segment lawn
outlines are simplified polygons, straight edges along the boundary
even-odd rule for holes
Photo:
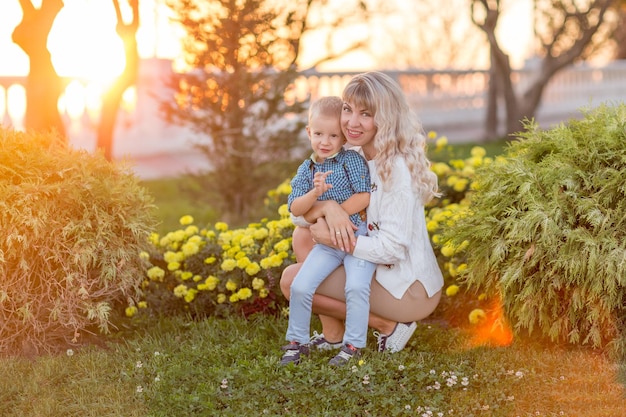
[[[194,322],[179,318],[162,319],[109,340],[106,347],[89,347],[60,355],[41,357],[34,361],[23,359],[3,359],[0,374],[0,415],[7,417],[39,416],[274,416],[287,415],[332,416],[532,416],[618,417],[626,414],[624,387],[618,382],[619,366],[600,353],[586,349],[556,346],[518,337],[507,347],[472,346],[470,336],[461,329],[447,328],[435,323],[422,323],[404,351],[394,354],[380,354],[372,351],[375,341],[372,335],[361,362],[338,369],[326,365],[332,354],[315,352],[298,367],[280,368],[277,364],[286,326],[286,319],[259,316],[251,318],[210,319]]]

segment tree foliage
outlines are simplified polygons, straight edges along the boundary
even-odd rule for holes
[[[541,131],[534,122],[525,121],[526,131],[519,134],[519,140],[512,143],[504,156],[478,170],[476,174],[477,187],[471,198],[470,210],[446,230],[444,240],[457,247],[464,241],[467,247],[462,256],[466,257],[468,268],[464,280],[468,285],[501,296],[506,311],[518,330],[538,331],[553,340],[600,346],[617,341],[626,330],[626,179],[626,104],[612,106],[605,105],[593,110],[584,110],[583,120],[573,120],[547,131]]]
[[[205,155],[208,163],[206,172],[190,175],[197,199],[219,206],[226,221],[242,224],[252,218],[251,209],[260,206],[266,191],[290,176],[308,148],[304,133],[306,101],[297,101],[294,83],[299,76],[298,67],[302,40],[314,24],[321,32],[315,63],[334,58],[362,45],[360,41],[346,42],[339,48],[330,48],[323,38],[332,39],[334,26],[343,24],[349,16],[361,16],[364,5],[330,15],[323,13],[324,1],[271,2],[264,0],[169,0],[169,4],[186,33],[183,45],[190,71],[173,76],[171,87],[175,93],[175,102],[164,103],[165,116],[169,121],[189,125],[205,139],[196,143],[197,149]]]
[[[611,31],[605,17],[614,0],[595,0],[588,2],[580,2],[575,0],[535,1],[536,27],[537,40],[540,46],[537,53],[540,60],[535,78],[523,90],[517,91],[512,78],[512,70],[509,57],[502,48],[496,35],[496,29],[501,11],[501,0],[471,0],[471,19],[485,34],[489,42],[491,59],[489,92],[485,125],[487,136],[497,137],[497,103],[501,98],[505,104],[507,134],[518,131],[524,118],[533,118],[540,104],[543,92],[554,75],[564,68],[579,60],[587,58],[600,41],[608,38]]]

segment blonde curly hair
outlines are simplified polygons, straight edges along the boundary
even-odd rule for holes
[[[394,160],[399,157],[403,157],[412,177],[414,189],[421,197],[424,203],[441,195],[438,191],[437,176],[429,169],[431,164],[425,153],[426,138],[421,124],[410,108],[405,96],[398,83],[384,73],[373,71],[354,76],[346,86],[342,96],[343,100],[352,104],[369,109],[373,114],[377,132],[373,142],[376,153],[375,160],[378,173],[384,185],[390,182]]]

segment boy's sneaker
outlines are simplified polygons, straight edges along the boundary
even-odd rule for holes
[[[281,349],[285,351],[280,361],[280,365],[283,366],[292,363],[296,365],[299,364],[303,355],[305,356],[309,354],[309,345],[305,344],[301,344],[297,342],[290,342],[289,344],[282,347]]]
[[[342,346],[342,342],[332,343],[327,340],[323,334],[319,334],[315,331],[309,342],[309,346],[316,348],[318,350],[331,350],[340,348]]]
[[[417,322],[411,322],[409,323],[397,323],[393,331],[390,335],[386,335],[375,332],[377,339],[378,351],[381,352],[388,351],[394,353],[403,350],[412,335],[417,327]]]
[[[339,353],[329,361],[329,365],[334,366],[342,366],[349,362],[353,358],[360,357],[360,349],[357,348],[350,344],[344,344],[341,348]]]

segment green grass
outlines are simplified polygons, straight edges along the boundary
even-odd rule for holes
[[[392,355],[372,352],[375,341],[371,335],[362,363],[336,369],[326,365],[333,353],[316,351],[299,366],[281,367],[277,366],[287,320],[268,317],[255,317],[251,319],[208,319],[197,323],[181,319],[163,319],[108,344],[108,348],[89,347],[67,355],[41,357],[32,362],[24,359],[3,359],[0,374],[0,416],[258,416],[262,415],[353,416],[535,416],[618,417],[626,414],[625,390],[617,381],[618,366],[603,355],[585,349],[544,346],[528,340],[516,340],[508,347],[472,347],[468,336],[458,329],[449,329],[422,323],[404,351]]]

